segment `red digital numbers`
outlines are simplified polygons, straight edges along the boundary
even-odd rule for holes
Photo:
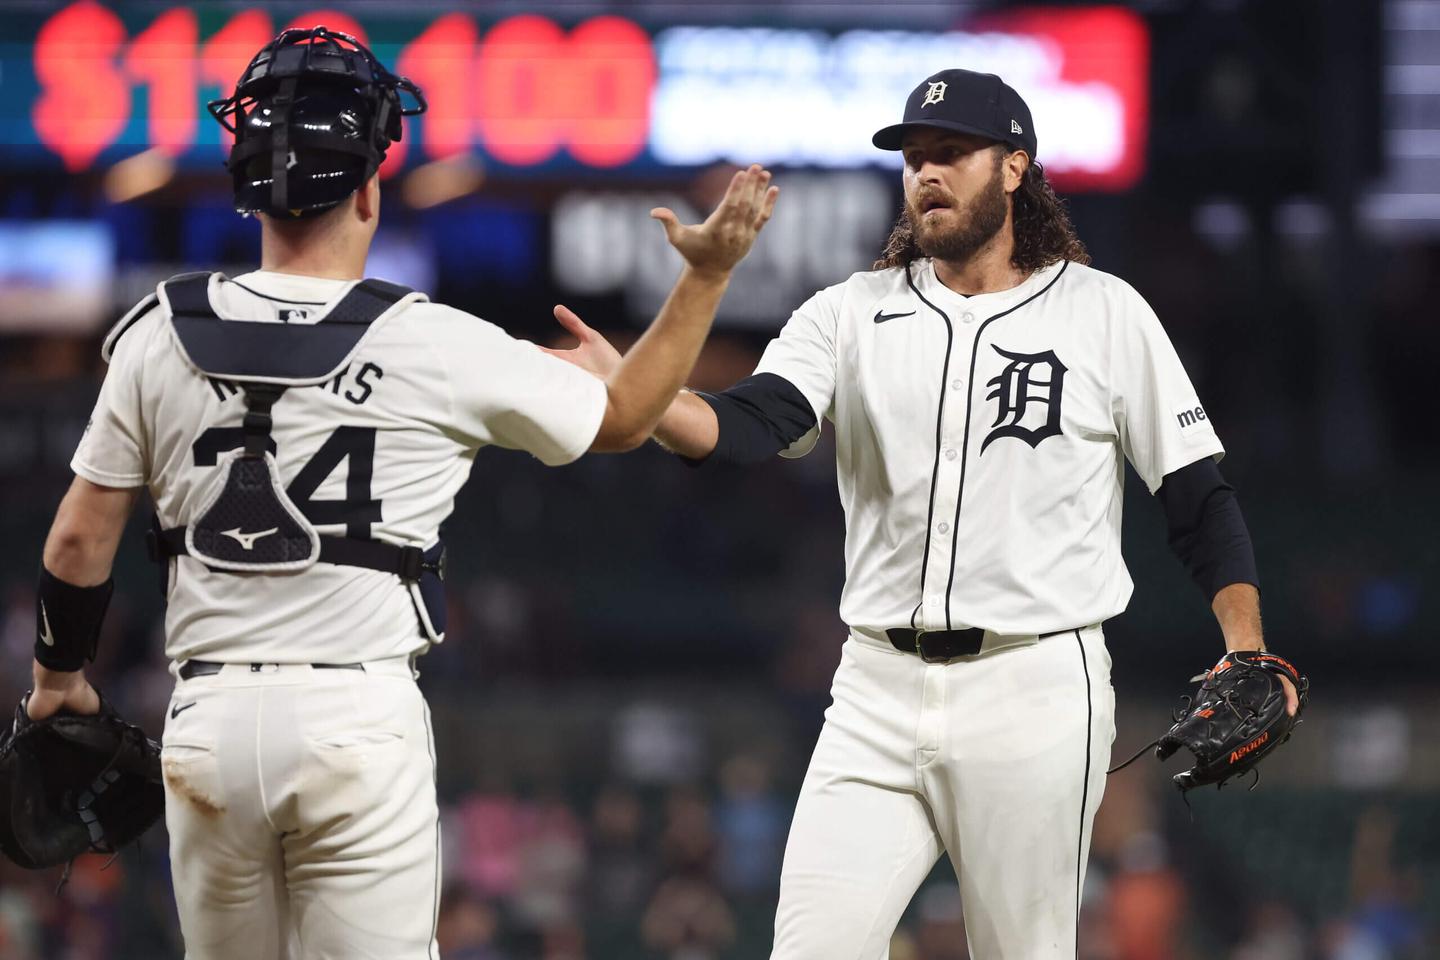
[[[258,50],[274,37],[270,19],[264,12],[251,10],[234,17],[201,47],[197,65],[198,82],[207,87],[216,88],[228,96]],[[227,152],[234,139],[233,134],[221,127],[221,141]]]
[[[90,0],[82,0],[52,16],[38,32],[34,47],[34,65],[41,92],[32,110],[32,121],[40,141],[61,157],[66,167],[72,171],[87,168],[99,153],[119,137],[129,119],[130,101],[126,79],[114,64],[126,38],[124,26],[115,14]]]
[[[195,51],[198,38],[198,26],[194,13],[187,8],[177,8],[164,13],[130,43],[123,62],[127,76],[148,88],[148,119],[150,144],[171,155],[182,153],[193,144],[196,130],[196,108],[198,92]]]
[[[503,162],[519,166],[538,164],[552,157],[562,142],[567,108],[574,109],[561,82],[564,72],[565,35],[555,23],[537,15],[517,16],[497,25],[481,44],[474,81],[477,96],[476,115],[482,137],[494,155]]]
[[[274,37],[271,20],[264,12],[254,10],[241,13],[232,18],[201,47],[198,62],[199,83],[218,88],[228,96],[258,50]]]
[[[470,150],[474,123],[470,111],[469,93],[466,82],[478,37],[475,25],[466,15],[456,13],[441,17],[403,49],[395,65],[396,72],[411,79],[424,91],[428,104],[421,126],[421,142],[427,156],[432,159],[442,159]],[[392,147],[390,156],[407,145],[403,140]]]
[[[394,70],[413,79],[426,93],[430,110],[419,119],[419,146],[428,159],[445,159],[479,146],[500,162],[520,167],[544,163],[565,148],[577,162],[609,168],[632,161],[645,149],[656,69],[651,38],[632,21],[612,16],[596,17],[568,32],[544,16],[520,15],[499,22],[483,36],[469,15],[454,13],[439,17],[399,52]],[[268,14],[257,10],[239,12],[201,43],[196,14],[188,6],[165,10],[132,39],[117,15],[93,0],[81,0],[52,15],[36,37],[33,62],[41,91],[31,113],[37,136],[72,170],[84,169],[120,138],[130,118],[130,90],[144,89],[148,143],[175,156],[193,147],[205,95],[217,89],[228,94],[255,53],[276,34]],[[368,43],[363,26],[349,14],[324,7],[301,14],[284,26],[306,28],[322,24]],[[393,174],[405,161],[409,139],[392,145],[381,175]]]
[[[600,17],[581,25],[568,37],[552,22],[540,16],[517,16],[496,26],[481,45],[475,77],[478,122],[487,149],[501,161],[522,167],[548,160],[564,144],[579,162],[601,167],[617,166],[635,158],[646,142],[649,125],[649,103],[656,72],[650,37],[634,24],[618,17]]]
[[[656,69],[650,37],[633,22],[614,16],[600,17],[579,26],[570,37],[568,56],[575,65],[570,91],[573,99],[567,106],[570,152],[579,162],[598,167],[618,166],[632,160],[648,138],[650,97],[656,81]]]

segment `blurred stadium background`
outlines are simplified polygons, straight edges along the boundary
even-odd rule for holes
[[[1440,3],[1435,0],[1152,0],[1131,5],[797,2],[334,3],[8,2],[0,7],[0,535],[0,703],[14,702],[28,682],[36,558],[103,371],[97,347],[105,326],[161,279],[189,268],[244,270],[258,258],[258,227],[231,213],[220,132],[203,111],[279,27],[324,22],[368,38],[380,57],[424,86],[432,104],[388,162],[373,274],[413,284],[533,340],[555,337],[549,306],[562,300],[622,342],[642,327],[679,267],[645,212],[657,202],[704,212],[731,162],[774,164],[783,193],[777,216],[738,276],[693,384],[717,389],[748,373],[767,339],[808,294],[870,264],[899,206],[898,167],[868,141],[926,72],[954,65],[1000,72],[1033,104],[1045,160],[1099,266],[1131,281],[1159,311],[1215,419],[1258,546],[1270,643],[1311,673],[1316,699],[1296,740],[1267,763],[1258,790],[1201,794],[1188,817],[1161,767],[1143,762],[1112,778],[1096,825],[1081,951],[1087,960],[1394,960],[1440,956],[1440,649],[1435,645],[1440,261]],[[653,448],[549,471],[513,452],[485,451],[450,523],[452,635],[421,664],[437,722],[446,828],[442,947],[448,960],[764,957],[790,807],[819,726],[840,644],[841,518],[827,454],[740,471],[689,471]],[[58,898],[53,877],[0,866],[0,955],[9,960],[181,957],[161,829],[107,869],[86,860]],[[1166,549],[1161,513],[1132,478],[1125,524],[1136,599],[1107,629],[1121,704],[1117,757],[1153,736],[1188,677],[1222,650],[1213,618]],[[93,676],[115,701],[158,733],[169,689],[159,634],[159,597],[139,540],[142,512],[120,552],[117,593]],[[966,954],[954,878],[942,860],[896,934],[896,960],[961,960]]]

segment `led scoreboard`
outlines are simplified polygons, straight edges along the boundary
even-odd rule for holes
[[[557,3],[538,13],[492,18],[468,8],[421,18],[366,6],[357,11],[282,4],[261,9],[83,1],[54,9],[0,12],[0,103],[0,166],[15,170],[59,164],[76,173],[154,148],[189,166],[214,167],[228,147],[228,135],[205,114],[204,102],[228,92],[254,53],[284,27],[323,24],[363,39],[394,69],[424,88],[430,112],[409,122],[406,139],[392,147],[383,174],[423,161],[473,153],[495,170],[526,171],[690,168],[720,161],[841,169],[894,164],[895,158],[870,146],[869,132],[897,118],[909,89],[929,72],[954,65],[1001,74],[1028,99],[1040,134],[1039,157],[1064,189],[1119,190],[1132,185],[1142,172],[1147,117],[1148,37],[1143,20],[1119,7],[1032,9],[990,15],[945,32],[662,24],[610,15],[575,20]]]

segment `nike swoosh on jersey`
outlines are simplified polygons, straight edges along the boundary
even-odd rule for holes
[[[896,318],[914,315],[916,311],[912,311],[902,313],[893,313],[887,314],[882,311],[877,311],[873,319],[875,324],[880,324]]]
[[[187,704],[174,706],[170,712],[170,716],[172,719],[178,716],[178,714],[196,705],[199,701],[193,701]]]
[[[278,532],[278,528],[272,528],[268,530],[247,534],[243,532],[241,528],[237,527],[230,530],[221,531],[221,535],[227,536],[237,541],[244,550],[248,551],[252,550],[257,540]]]
[[[40,638],[47,646],[54,647],[54,635],[48,620],[48,614],[42,599],[40,606],[43,628]]]

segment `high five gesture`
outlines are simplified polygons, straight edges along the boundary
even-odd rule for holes
[[[617,357],[613,349],[564,307],[557,307],[556,316],[583,340],[575,351],[552,352],[606,379],[608,399],[605,413],[591,451],[622,451],[636,448],[648,438],[694,366],[734,267],[744,258],[773,212],[779,188],[770,185],[771,173],[754,165],[735,174],[721,203],[702,224],[683,225],[669,208],[655,208],[650,215],[663,224],[668,240],[685,260],[685,267],[655,321],[625,357]],[[585,333],[594,334],[587,346]]]
[[[746,256],[761,230],[772,215],[779,189],[770,185],[771,174],[756,164],[733,176],[722,202],[703,223],[694,226],[681,224],[673,211],[664,207],[654,208],[649,215],[663,224],[668,241],[684,258],[691,269],[704,274],[726,274]]]

